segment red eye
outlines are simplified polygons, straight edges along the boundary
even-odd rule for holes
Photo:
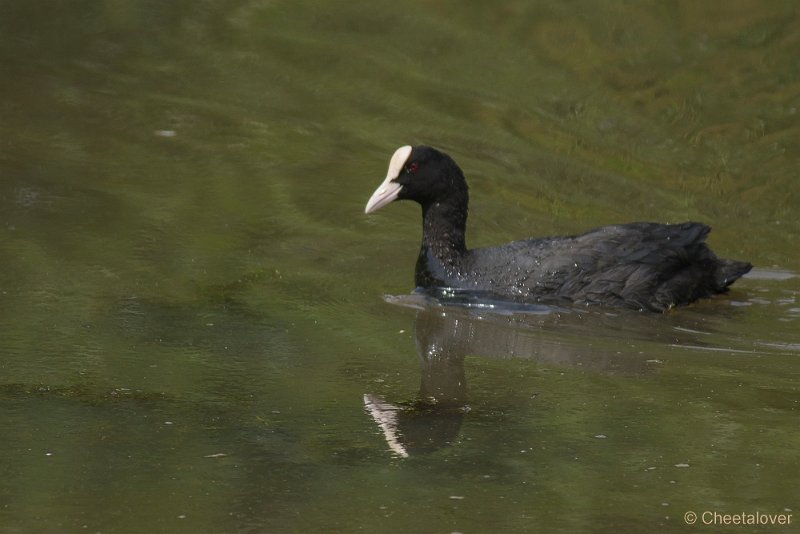
[[[415,162],[413,162],[409,164],[407,168],[407,172],[411,173],[416,172],[418,168],[418,164]]]

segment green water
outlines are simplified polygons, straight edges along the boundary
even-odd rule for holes
[[[297,2],[269,1],[171,2],[2,1],[0,10],[0,532],[692,532],[716,527],[684,524],[685,512],[798,514],[800,391],[800,269],[800,13],[795,2]],[[709,241],[721,256],[750,260],[757,269],[728,295],[665,316],[597,309],[503,314],[483,308],[418,309],[409,299],[420,231],[418,207],[398,204],[367,218],[362,211],[397,146],[425,142],[450,152],[466,172],[473,196],[467,237],[472,247],[635,220],[702,220],[714,228]],[[791,532],[792,526],[730,527],[734,531]]]

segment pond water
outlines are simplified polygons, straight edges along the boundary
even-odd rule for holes
[[[268,1],[44,2],[0,1],[0,396],[0,532],[582,532],[687,531],[685,513],[704,514],[799,514],[800,242],[800,15],[795,2],[409,2]],[[480,247],[529,236],[566,234],[618,222],[700,220],[714,227],[709,242],[721,256],[751,261],[756,268],[726,295],[662,315],[596,308],[511,307],[462,299],[435,301],[411,294],[420,229],[418,207],[398,203],[369,218],[362,211],[398,145],[428,143],[450,152],[466,172],[472,192],[468,244]],[[747,531],[783,532],[795,526],[761,526]]]

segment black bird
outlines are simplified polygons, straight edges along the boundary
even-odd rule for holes
[[[451,157],[433,148],[421,145],[400,147],[391,158],[386,178],[367,203],[365,213],[371,213],[395,200],[414,200],[422,206],[423,226],[422,242],[416,266],[415,281],[419,288],[453,288],[483,292],[517,301],[529,302],[568,301],[578,303],[607,305],[662,312],[676,306],[726,291],[729,285],[751,269],[751,263],[719,258],[703,243],[711,228],[701,223],[664,224],[641,222],[601,227],[576,236],[537,238],[515,241],[501,246],[470,249],[466,248],[465,233],[468,205],[468,187],[462,171]]]

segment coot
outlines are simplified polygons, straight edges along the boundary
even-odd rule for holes
[[[729,285],[751,269],[750,263],[719,258],[703,243],[711,228],[701,223],[664,224],[641,222],[601,227],[576,236],[537,238],[515,241],[502,246],[471,249],[466,248],[465,233],[468,205],[468,188],[463,173],[451,157],[433,148],[421,145],[400,147],[391,158],[386,178],[367,203],[365,211],[368,215],[395,200],[414,200],[422,206],[423,226],[422,244],[416,266],[415,281],[419,288],[454,288],[486,292],[517,301],[532,302],[566,300],[578,303],[609,305],[661,312],[697,299],[726,291]]]

